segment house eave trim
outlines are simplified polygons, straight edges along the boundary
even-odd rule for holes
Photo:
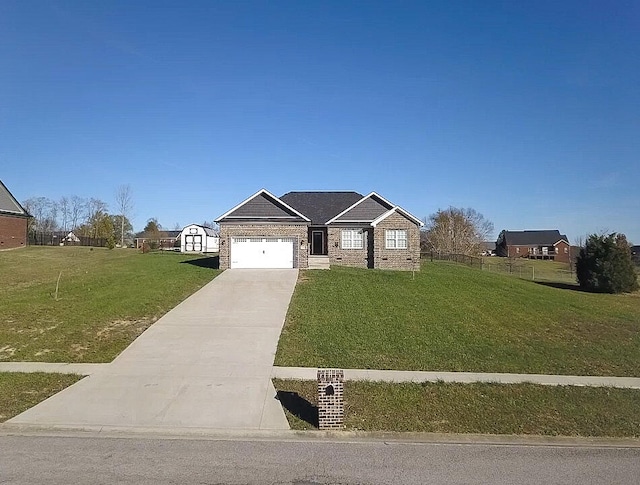
[[[408,219],[416,223],[420,228],[425,224],[416,217],[411,214],[405,210],[398,206],[396,206],[391,209],[385,213],[380,216],[371,223],[372,226],[375,227],[381,222],[394,213],[399,213]]]

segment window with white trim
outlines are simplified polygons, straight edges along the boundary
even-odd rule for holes
[[[385,230],[385,245],[386,249],[407,249],[407,230],[403,229],[396,230]]]
[[[343,229],[341,232],[341,249],[364,249],[364,240],[363,231],[360,229]]]

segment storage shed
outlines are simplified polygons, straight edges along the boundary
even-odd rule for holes
[[[181,252],[211,253],[218,252],[220,239],[218,235],[213,229],[197,224],[191,224],[185,227],[184,227],[180,235],[181,243]]]

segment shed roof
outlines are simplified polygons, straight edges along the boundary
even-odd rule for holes
[[[182,229],[181,232],[182,234],[188,228],[194,227],[198,227],[202,229],[205,233],[208,236],[213,237],[217,237],[219,236],[215,230],[209,227],[199,224],[189,224]]]

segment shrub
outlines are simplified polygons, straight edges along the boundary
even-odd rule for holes
[[[631,292],[638,289],[638,282],[631,258],[630,247],[624,235],[613,233],[607,236],[601,235],[590,235],[576,260],[576,270],[578,282],[582,288],[592,292],[614,293]]]
[[[107,248],[111,250],[115,248],[116,246],[116,241],[114,236],[112,235],[108,237],[106,243]]]

